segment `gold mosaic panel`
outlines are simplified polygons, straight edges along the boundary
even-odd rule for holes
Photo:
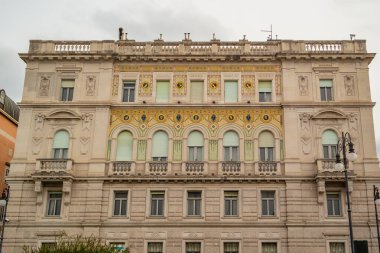
[[[221,93],[221,76],[219,75],[208,75],[207,80],[207,87],[208,95],[213,96],[219,96]]]
[[[276,95],[281,95],[282,93],[282,79],[280,74],[277,74],[276,77]]]
[[[114,75],[113,77],[112,90],[112,94],[113,96],[117,96],[118,95],[119,79],[119,75]]]
[[[186,96],[187,92],[187,76],[185,75],[174,75],[173,80],[173,95],[176,96]]]
[[[173,108],[162,107],[140,108],[134,108],[126,109],[113,109],[110,130],[110,135],[115,128],[123,124],[127,124],[135,127],[139,134],[139,137],[146,137],[147,131],[158,124],[163,124],[172,129],[173,136],[177,138],[182,138],[184,130],[190,126],[199,125],[204,127],[208,132],[209,138],[218,138],[218,133],[220,128],[227,125],[230,126],[234,125],[240,128],[246,137],[252,136],[253,130],[257,127],[264,124],[272,125],[282,133],[282,125],[281,118],[282,110],[271,108],[228,108],[204,108],[200,107],[190,108],[179,107]]]
[[[152,95],[153,85],[153,75],[145,75],[141,74],[139,80],[140,80],[139,87],[139,95],[142,96],[150,96]]]
[[[255,93],[255,76],[253,75],[243,75],[241,76],[242,94],[244,96],[253,96]]]

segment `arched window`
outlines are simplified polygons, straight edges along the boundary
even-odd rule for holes
[[[259,147],[260,161],[274,161],[275,151],[275,144],[274,137],[272,133],[268,131],[264,131],[260,133],[259,138]]]
[[[53,158],[56,159],[66,159],[68,155],[69,139],[69,134],[68,132],[64,130],[59,130],[61,131],[56,132],[54,136],[53,145]]]
[[[237,133],[233,131],[229,131],[225,133],[223,139],[223,147],[224,157],[224,161],[238,161],[239,159],[239,137]]]
[[[169,140],[168,135],[166,132],[162,131],[158,131],[154,133],[152,141],[152,160],[155,161],[167,161],[168,157],[168,142]]]
[[[338,137],[335,131],[331,130],[326,130],[325,132],[324,130],[322,137],[323,155],[325,159],[335,159],[336,157],[337,145],[338,141]]]
[[[116,161],[131,161],[132,159],[133,138],[132,134],[128,131],[124,131],[120,133],[117,138],[116,157]]]
[[[191,161],[203,161],[203,152],[204,140],[203,135],[201,132],[197,131],[193,131],[189,134],[188,141],[188,160]]]

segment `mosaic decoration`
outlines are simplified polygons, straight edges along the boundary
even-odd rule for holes
[[[182,159],[182,140],[174,140],[173,143],[173,160],[176,161],[181,161]]]
[[[139,95],[142,96],[150,96],[152,95],[153,85],[153,75],[140,75],[139,81],[140,79],[139,88]]]
[[[221,94],[221,76],[219,75],[208,75],[207,79],[207,83],[208,89],[207,87],[208,95],[213,96],[220,96]]]
[[[174,75],[173,80],[173,95],[176,96],[186,96],[187,92],[187,76],[185,75]]]
[[[242,95],[245,96],[251,96],[253,97],[255,93],[255,79],[254,75],[242,75],[241,79],[242,89]]]
[[[145,140],[140,140],[138,141],[137,160],[141,161],[145,161],[146,159],[146,155],[147,141]]]
[[[248,161],[253,161],[254,155],[253,156],[254,151],[253,146],[253,141],[251,140],[245,140],[244,143],[245,160]]]
[[[114,67],[114,72],[280,72],[280,65],[253,65],[249,64],[243,65],[244,64],[238,65],[185,65],[152,65],[140,64],[142,65],[134,64],[115,64]]]
[[[208,134],[210,138],[218,138],[218,132],[220,128],[226,125],[234,125],[239,127],[247,138],[252,136],[253,129],[263,124],[269,124],[276,128],[281,132],[282,130],[282,124],[281,120],[282,110],[278,108],[259,108],[239,107],[227,109],[223,107],[211,108],[193,107],[195,108],[178,108],[156,107],[158,106],[147,109],[143,107],[135,107],[127,109],[113,109],[111,118],[110,133],[118,126],[125,124],[135,127],[140,137],[146,137],[146,131],[159,124],[164,124],[169,127],[172,131],[174,138],[182,138],[184,130],[188,127],[196,125],[202,126],[208,130]],[[180,115],[180,120],[178,120],[178,115]]]
[[[118,76],[117,74],[113,76],[112,91],[112,96],[116,96],[118,95],[119,79],[119,74]]]
[[[276,77],[276,95],[281,95],[282,93],[282,80],[281,75],[277,74]]]
[[[209,160],[212,161],[217,161],[218,157],[218,140],[209,140]]]

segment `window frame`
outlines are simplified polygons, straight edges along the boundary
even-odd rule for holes
[[[264,189],[266,190],[260,190],[260,198],[261,208],[260,213],[261,217],[277,217],[277,211],[276,213],[277,206],[276,195],[276,191],[274,190]],[[269,198],[269,197],[264,198],[263,195],[264,192],[273,193],[273,198]],[[273,214],[271,214],[270,209],[269,211],[270,207],[269,201],[273,200]],[[263,202],[266,201],[267,210],[267,214],[264,214],[264,209]]]
[[[58,190],[59,189],[47,189],[46,194],[47,194],[46,199],[46,210],[45,217],[52,218],[60,218],[63,212],[63,193],[62,189]],[[52,198],[51,199],[50,194],[59,194],[61,195],[60,199],[60,203],[59,214],[55,214],[57,209],[57,199],[59,198]],[[51,200],[53,199],[54,201],[54,214],[49,214]]]
[[[130,194],[128,190],[113,190],[113,205],[112,216],[115,217],[128,217],[129,211],[128,213],[129,203],[129,194]],[[120,214],[115,214],[116,209],[116,202],[117,200],[121,200],[121,201],[125,200],[125,206],[126,204],[125,210],[125,214],[122,214],[122,205],[121,207],[122,202],[121,202],[119,210],[120,212]],[[127,195],[127,197],[125,198],[116,198],[116,194],[119,193],[126,193]]]
[[[221,250],[222,253],[226,253],[225,249],[225,245],[229,243],[237,243],[238,245],[238,251],[237,253],[243,252],[241,250],[241,243],[242,245],[241,241],[235,240],[225,240],[227,241],[222,241],[222,245]]]
[[[59,97],[59,101],[64,102],[69,102],[73,101],[74,95],[75,85],[76,79],[74,78],[62,78],[61,81],[60,92]],[[71,81],[73,82],[73,86],[67,87],[62,87],[62,82],[65,81]]]
[[[334,78],[332,77],[319,77],[318,79],[319,87],[320,101],[322,102],[326,102],[335,101],[334,96]],[[331,82],[331,87],[325,86],[321,87],[321,81],[325,81],[326,80],[330,80]],[[328,91],[330,91],[329,95],[328,92]],[[330,95],[330,97],[327,96]]]
[[[344,217],[343,206],[343,195],[342,191],[326,190],[325,194],[326,204],[326,217],[329,218],[340,218]],[[334,194],[338,194],[339,196],[338,201],[339,199],[339,214],[335,214],[335,213],[330,215],[329,212],[329,203],[328,205],[329,200],[328,196],[330,193],[330,195]],[[333,207],[332,205],[333,209],[334,209],[334,204]]]
[[[122,102],[127,103],[131,103],[136,102],[136,80],[123,80],[122,83]],[[133,98],[131,102],[131,99],[131,91],[133,91]],[[131,87],[127,88],[126,89],[126,85],[131,85]],[[127,99],[125,96],[127,92]]]
[[[196,240],[186,240],[184,241],[183,242],[183,253],[187,253],[187,244],[190,243],[199,243],[200,245],[200,253],[203,253],[204,252],[203,248],[203,244],[202,241]]]
[[[150,253],[149,252],[149,244],[152,243],[161,243],[162,247],[162,253],[163,253],[167,252],[165,250],[166,246],[165,241],[159,240],[147,240],[145,246],[146,248],[144,252]]]
[[[193,189],[195,190],[187,190],[186,193],[186,216],[189,217],[193,218],[193,217],[197,218],[198,217],[202,217],[203,211],[203,207],[202,209],[203,203],[203,191],[201,190],[197,190]],[[189,201],[194,201],[194,213],[192,214],[189,213]],[[200,195],[199,199],[194,197],[192,198],[189,197],[189,193],[199,193]],[[196,200],[199,204],[199,214],[196,214],[195,210],[196,210],[195,206]]]
[[[159,190],[149,190],[149,209],[147,210],[148,212],[148,217],[155,218],[165,218],[167,209],[166,207],[167,199],[167,193],[165,190],[161,190],[157,189]],[[153,198],[152,198],[154,193],[159,194],[157,193],[162,193],[164,197],[156,200],[163,200],[162,209],[162,214],[159,214],[158,207],[157,210],[157,214],[153,214],[152,210],[153,206]],[[157,202],[157,204],[158,206],[159,202]]]
[[[279,240],[260,240],[258,244],[259,245],[259,249],[258,251],[259,253],[263,253],[263,244],[270,243],[275,243],[277,247],[276,248],[276,253],[280,253],[281,249],[281,241]]]
[[[222,198],[223,204],[222,203],[223,210],[223,217],[226,218],[239,218],[240,216],[240,203],[241,203],[240,199],[240,195],[241,195],[239,190],[227,189],[226,190],[222,190],[223,196],[223,200]],[[231,192],[236,192],[236,197],[235,195],[233,199],[232,196],[226,196],[226,193],[228,192],[233,193]],[[233,203],[234,199],[236,202],[236,214],[233,213]],[[229,201],[230,203],[229,213],[225,212],[227,211],[226,206],[226,201]]]
[[[258,99],[259,103],[269,103],[274,101],[273,94],[273,86],[274,80],[272,79],[259,79],[257,84],[258,90]],[[271,82],[271,91],[260,91],[260,82]]]

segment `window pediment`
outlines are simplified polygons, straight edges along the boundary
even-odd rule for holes
[[[348,117],[348,116],[341,112],[336,110],[323,110],[325,111],[321,111],[312,116],[312,119],[316,120],[317,119],[347,119]]]
[[[56,111],[54,112],[53,112],[46,117],[46,119],[66,119],[79,120],[82,118],[77,113],[70,111]]]

